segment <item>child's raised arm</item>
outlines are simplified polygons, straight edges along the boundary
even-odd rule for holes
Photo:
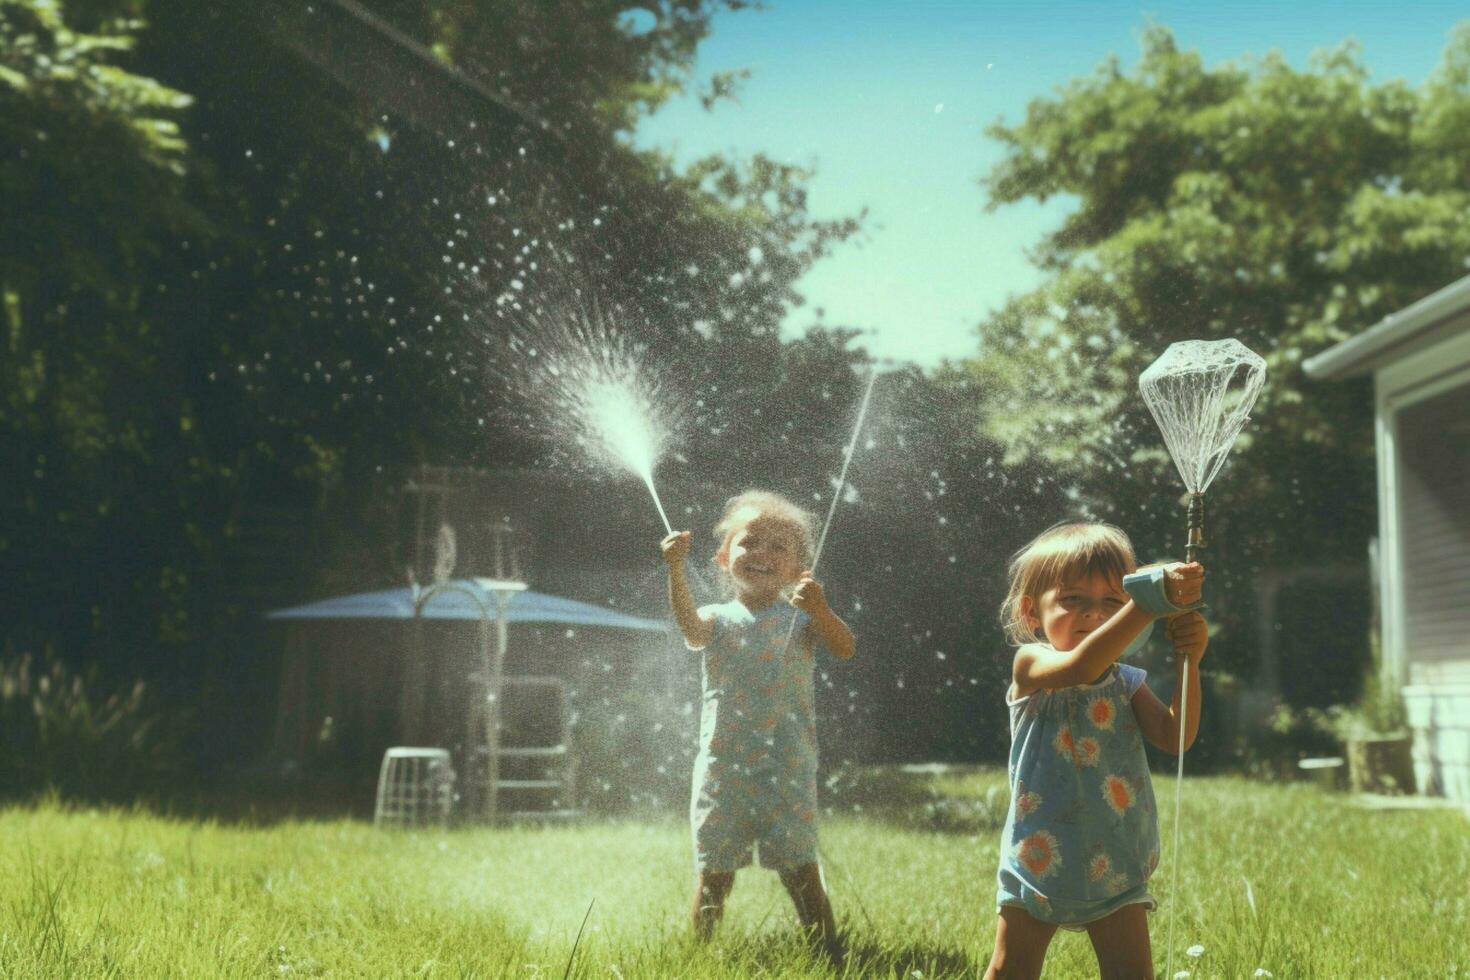
[[[669,591],[671,606],[675,620],[689,647],[699,650],[708,645],[713,635],[713,620],[703,619],[699,615],[683,568],[690,549],[690,531],[670,533],[661,543],[662,554],[669,567]]]
[[[1130,599],[1113,615],[1071,649],[1063,651],[1039,644],[1023,646],[1018,650],[1013,666],[1014,698],[1024,697],[1040,688],[1055,689],[1092,683],[1125,652],[1131,642],[1158,616],[1143,609]],[[1199,601],[1204,569],[1197,563],[1168,565],[1165,583],[1166,595],[1170,602],[1179,606],[1191,605]]]
[[[1070,650],[1062,651],[1038,644],[1023,646],[1018,651],[1013,664],[1014,698],[1022,698],[1039,689],[1056,689],[1093,683],[1121,656],[1135,638],[1157,618],[1129,600],[1119,611]]]

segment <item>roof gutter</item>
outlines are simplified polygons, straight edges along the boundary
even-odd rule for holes
[[[1308,377],[1318,380],[1339,380],[1371,372],[1389,362],[1467,329],[1467,323],[1456,321],[1457,315],[1470,313],[1470,275],[1387,317],[1363,332],[1304,361],[1303,368]]]

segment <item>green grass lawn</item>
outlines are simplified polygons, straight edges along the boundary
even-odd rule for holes
[[[687,829],[681,821],[590,823],[570,827],[381,832],[357,822],[290,822],[261,827],[169,819],[142,812],[77,810],[46,803],[0,811],[0,977],[179,976],[795,977],[832,975],[798,944],[790,907],[773,874],[752,869],[739,876],[720,937],[706,949],[689,942],[686,918],[691,876]],[[1470,820],[1456,810],[1371,812],[1307,786],[1271,786],[1225,778],[1187,780],[1175,965],[1197,977],[1251,977],[1261,968],[1275,977],[1470,977]],[[869,774],[845,796],[861,808],[824,819],[825,868],[839,919],[850,932],[849,976],[959,977],[982,971],[992,942],[998,831],[1005,804],[1003,774],[917,775],[889,771]],[[1156,777],[1166,846],[1152,931],[1160,974],[1170,905],[1172,778]],[[1049,957],[1047,977],[1089,976],[1095,965],[1085,935],[1060,934]]]

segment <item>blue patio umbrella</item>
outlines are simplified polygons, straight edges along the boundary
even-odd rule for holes
[[[469,620],[496,619],[496,595],[502,596],[505,623],[549,623],[620,628],[652,632],[667,632],[668,623],[623,613],[597,605],[527,590],[506,588],[508,584],[488,579],[456,579],[437,587],[415,590],[407,587],[335,597],[267,613],[266,618],[273,620],[316,620],[413,619],[418,606],[418,615],[427,620]]]
[[[485,692],[483,720],[478,724],[487,752],[488,774],[479,808],[486,819],[495,819],[497,807],[499,737],[495,714],[499,709],[502,672],[508,641],[508,626],[515,623],[547,623],[617,628],[666,634],[670,626],[665,622],[626,614],[588,603],[531,591],[521,582],[479,578],[448,580],[425,588],[409,587],[342,596],[266,613],[267,619],[285,621],[408,620],[420,625],[425,621],[478,621]],[[415,685],[405,682],[404,693],[410,704]],[[414,648],[422,650],[422,638],[415,629]],[[410,657],[411,662],[422,663],[422,657]]]

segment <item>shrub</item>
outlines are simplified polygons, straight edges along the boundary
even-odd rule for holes
[[[168,791],[171,779],[184,772],[186,727],[184,715],[163,711],[142,682],[110,693],[102,692],[95,668],[79,674],[72,671],[49,653],[38,660],[29,653],[0,659],[0,794],[16,799],[51,789],[65,799],[86,802],[127,802],[143,797],[156,797]]]

